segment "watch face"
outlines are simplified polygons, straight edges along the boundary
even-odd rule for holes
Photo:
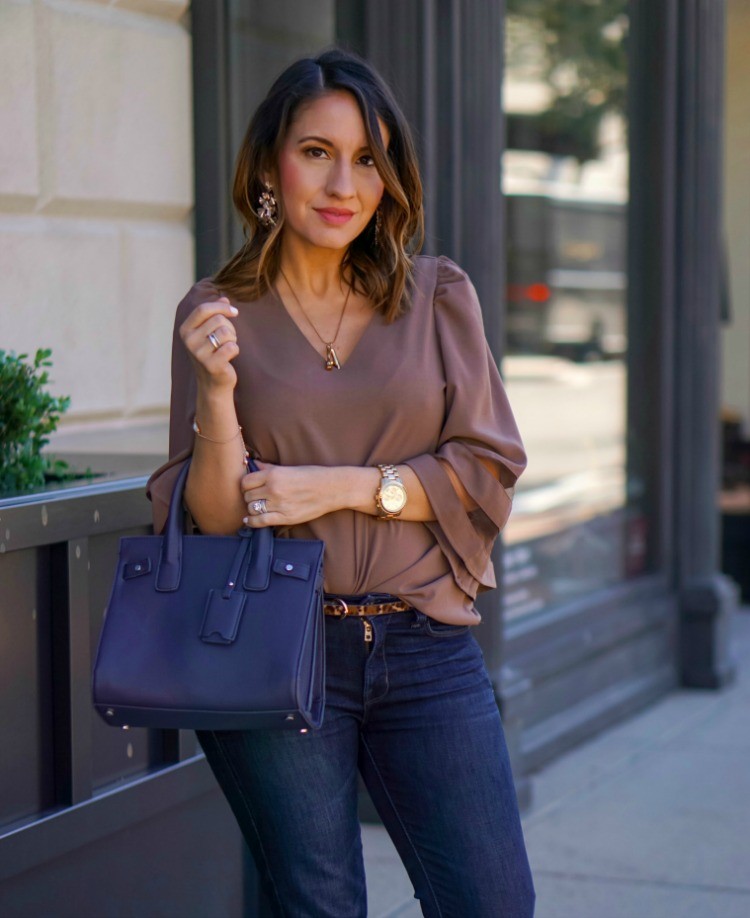
[[[401,485],[394,483],[390,483],[382,489],[380,497],[381,503],[385,510],[390,513],[395,513],[402,509],[406,502],[406,494],[405,489]]]

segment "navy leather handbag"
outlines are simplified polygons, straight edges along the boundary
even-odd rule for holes
[[[183,534],[183,494],[189,466],[188,460],[175,483],[164,535],[123,537],[120,542],[119,561],[99,641],[92,677],[92,696],[95,708],[107,724],[118,726],[220,730],[266,728],[308,729],[320,727],[323,718],[325,675],[323,600],[323,541],[276,538],[271,527],[241,529],[236,536],[188,535]],[[247,468],[256,472],[257,466],[249,459]]]

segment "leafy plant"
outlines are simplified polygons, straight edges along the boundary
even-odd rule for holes
[[[48,435],[56,430],[59,419],[69,406],[70,397],[55,397],[44,390],[50,378],[46,368],[52,366],[50,349],[38,349],[32,362],[28,362],[28,354],[17,355],[0,349],[0,492],[28,490],[43,487],[48,476],[69,477],[67,462],[42,455],[41,451],[48,442]]]
[[[511,114],[508,119],[510,146],[519,149],[542,149],[554,154],[575,156],[581,162],[598,157],[598,131],[603,118],[609,111],[624,116],[626,112],[628,79],[628,37],[629,25],[627,0],[507,0],[507,60],[514,69],[534,76],[549,87],[551,97],[547,110],[529,115]]]

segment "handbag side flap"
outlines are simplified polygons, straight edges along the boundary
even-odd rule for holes
[[[287,561],[281,558],[277,558],[273,563],[273,572],[279,574],[305,580],[309,579],[311,568],[310,564],[302,562],[295,562]]]
[[[274,537],[272,527],[262,527],[253,531],[249,562],[246,568],[243,586],[245,590],[254,591],[263,591],[269,588],[273,554]]]

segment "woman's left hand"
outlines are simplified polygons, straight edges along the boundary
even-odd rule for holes
[[[332,468],[321,466],[283,466],[256,460],[258,471],[246,474],[241,480],[241,490],[249,511],[243,521],[249,528],[260,528],[270,526],[290,526],[310,521],[338,509],[335,500],[337,491]],[[266,513],[253,509],[252,503],[265,498]]]

